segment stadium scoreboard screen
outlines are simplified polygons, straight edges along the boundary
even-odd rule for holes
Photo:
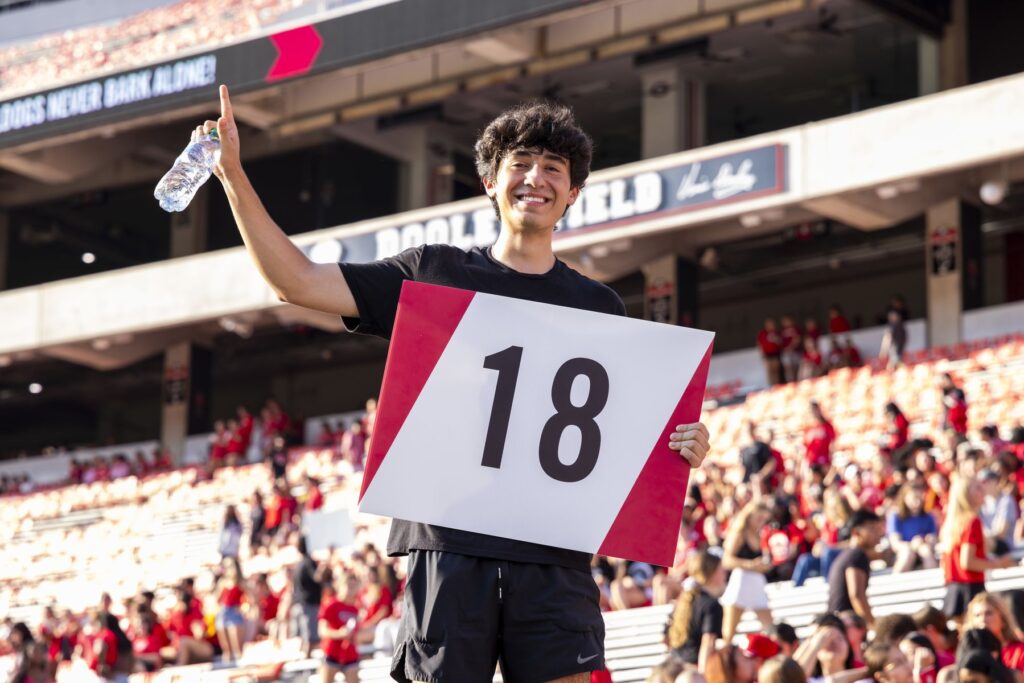
[[[322,21],[197,54],[0,102],[0,149],[35,140],[202,103],[217,101],[212,88],[221,82],[230,85],[235,93],[253,91],[284,79],[325,72],[498,27],[585,4],[591,0],[520,0],[515,3],[484,3],[473,0],[396,0],[384,3],[372,2],[362,11],[357,3],[351,12]]]

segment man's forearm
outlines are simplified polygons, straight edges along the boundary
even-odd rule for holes
[[[248,252],[263,278],[282,300],[287,300],[289,293],[296,289],[303,273],[311,264],[307,257],[300,251],[269,215],[241,167],[227,174],[222,183],[236,223]]]
[[[863,618],[869,627],[874,624],[874,620],[870,606],[865,596],[860,596],[850,599],[855,612],[862,618]]]

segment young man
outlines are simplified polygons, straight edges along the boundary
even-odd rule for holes
[[[831,566],[828,577],[829,589],[828,609],[832,614],[850,610],[854,611],[870,629],[874,626],[874,619],[867,598],[867,589],[870,576],[870,553],[875,549],[884,534],[884,526],[880,516],[868,510],[861,510],[854,513],[849,524],[851,530],[850,547],[841,553]]]
[[[271,220],[240,166],[238,136],[226,87],[221,86],[221,119],[196,127],[195,136],[217,129],[221,140],[221,157],[215,173],[222,182],[244,242],[260,273],[283,301],[342,316],[349,330],[390,338],[401,286],[408,279],[623,316],[624,304],[610,288],[576,273],[553,255],[552,238],[556,223],[577,198],[589,172],[591,141],[576,125],[568,108],[541,104],[509,110],[489,125],[476,145],[478,172],[503,226],[494,246],[465,252],[445,244],[409,249],[394,257],[367,264],[313,264]],[[489,681],[499,660],[507,681],[581,683],[590,680],[590,671],[603,669],[603,623],[588,554],[396,519],[392,524],[388,555],[409,555],[409,576],[392,673],[396,681]],[[676,426],[668,444],[696,468],[708,451],[708,433],[701,423]]]

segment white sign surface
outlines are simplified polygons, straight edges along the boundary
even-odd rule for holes
[[[570,549],[666,564],[672,563],[688,472],[685,461],[666,445],[675,425],[699,419],[713,337],[709,332],[408,281],[403,287],[361,494],[361,511]]]

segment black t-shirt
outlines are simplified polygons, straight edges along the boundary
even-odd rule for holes
[[[721,637],[722,633],[723,609],[719,602],[705,591],[701,590],[698,594],[692,606],[686,641],[676,650],[684,662],[691,664],[697,664],[702,635],[709,634]]]
[[[349,331],[391,339],[402,282],[409,280],[610,314],[625,315],[625,307],[618,295],[607,286],[583,276],[558,259],[550,271],[543,274],[525,274],[514,270],[494,259],[488,250],[477,248],[466,251],[447,245],[429,245],[407,250],[393,257],[365,264],[343,263],[339,264],[359,311],[359,318],[342,318]],[[389,556],[405,555],[412,549],[443,551],[512,561],[560,565],[589,572],[591,556],[584,553],[432,525],[393,519],[387,549]],[[425,496],[439,492],[424,492]]]
[[[744,469],[743,482],[749,481],[752,475],[757,474],[767,463],[773,459],[769,446],[763,442],[757,441],[742,449],[740,456]]]
[[[870,561],[865,551],[859,548],[848,548],[840,554],[831,566],[828,578],[829,588],[828,611],[834,613],[853,609],[846,580],[846,570],[851,567],[865,572],[866,578],[870,578]]]
[[[312,605],[319,605],[322,598],[322,586],[316,578],[316,563],[308,556],[304,556],[293,571],[292,580],[292,598],[293,604]]]

